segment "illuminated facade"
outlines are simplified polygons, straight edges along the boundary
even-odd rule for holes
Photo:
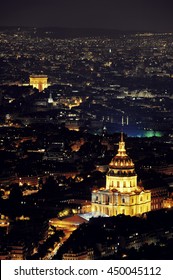
[[[109,169],[106,176],[106,187],[101,189],[92,191],[92,212],[97,212],[111,216],[120,214],[131,215],[129,216],[139,215],[143,213],[151,210],[151,190],[145,190],[141,187],[137,185],[137,176],[134,168],[134,164],[130,157],[126,154],[125,143],[123,139],[123,134],[121,134],[121,139],[119,143],[119,147],[117,155],[113,158],[109,165]]]
[[[44,89],[48,87],[48,82],[47,84],[48,78],[48,76],[46,75],[31,75],[30,78],[30,85],[34,87],[32,88],[37,88],[39,91],[40,92],[44,90]]]
[[[163,200],[163,208],[172,208],[173,206],[173,197],[170,197]]]
[[[64,254],[63,255],[63,260],[92,260],[94,257],[94,253],[92,249],[88,249],[88,250],[78,253],[69,252]]]

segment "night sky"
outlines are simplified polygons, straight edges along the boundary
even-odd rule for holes
[[[86,28],[101,28],[123,30],[133,30],[164,31],[173,32],[173,0],[104,0],[27,0],[2,0],[0,6],[0,26],[27,26],[44,27],[48,26]]]

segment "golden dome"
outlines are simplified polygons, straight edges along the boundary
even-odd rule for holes
[[[112,169],[118,169],[126,171],[127,170],[132,169],[134,168],[134,164],[131,158],[126,154],[125,143],[123,139],[123,135],[121,132],[121,139],[119,143],[118,153],[114,156],[109,165],[109,168]]]

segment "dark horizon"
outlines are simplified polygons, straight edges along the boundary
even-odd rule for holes
[[[31,0],[27,3],[20,0],[16,0],[15,3],[7,0],[1,4],[0,19],[0,26],[12,26],[45,27],[72,28],[107,29],[125,31],[138,30],[142,32],[147,30],[153,32],[173,32],[172,1],[168,0],[165,1],[161,0],[143,1],[133,0],[129,1],[125,0],[120,1],[116,0],[85,1],[73,0],[75,1],[64,0],[63,2],[59,0],[44,1],[37,0],[35,1]]]
[[[173,32],[162,32],[151,30],[119,30],[115,29],[97,28],[91,28],[83,27],[85,28],[63,27],[58,27],[54,26],[50,27],[40,27],[20,26],[0,26],[0,30],[4,30],[8,32],[16,32],[27,31],[27,30],[33,34],[33,36],[46,37],[56,38],[58,39],[83,38],[87,37],[89,38],[98,37],[102,38],[103,37],[113,39],[123,36],[131,36],[138,34],[143,34],[145,37],[145,34],[154,34],[157,36],[164,34],[172,35],[173,33]]]
[[[113,33],[134,33],[166,33],[173,33],[173,30],[164,30],[146,29],[123,29],[109,28],[91,27],[73,27],[55,26],[38,26],[20,25],[0,25],[0,29],[16,29],[14,28],[28,29],[49,30],[47,29],[56,30],[69,30],[88,31],[98,32]]]
[[[38,26],[20,25],[0,25],[0,29],[6,29],[4,28],[11,29],[16,29],[14,28],[23,29],[33,29],[44,30],[48,29],[55,30],[76,30],[85,30],[102,31],[109,32],[126,33],[136,33],[134,32],[141,33],[151,33],[173,33],[173,31],[160,31],[152,29],[119,29],[113,28],[89,27],[75,27],[53,26],[46,26],[48,25],[42,26]]]

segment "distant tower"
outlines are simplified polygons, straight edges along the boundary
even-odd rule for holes
[[[122,116],[121,124],[123,128],[124,125],[129,125],[129,117],[127,115],[126,120],[124,120],[124,116]]]
[[[52,96],[51,92],[48,99],[48,103],[51,104],[54,102]]]
[[[46,88],[48,87],[48,82],[47,84],[48,78],[48,76],[46,75],[30,75],[30,85],[34,87],[32,88],[36,88],[40,91],[38,92],[41,92]]]
[[[119,143],[118,153],[115,155],[109,165],[109,169],[106,176],[106,188],[96,189],[92,191],[92,212],[96,212],[110,216],[121,214],[129,215],[133,216],[138,215],[151,210],[151,190],[144,190],[141,186],[137,185],[137,176],[134,168],[134,164],[131,158],[126,154],[125,143],[123,139],[123,133],[121,133],[121,139]]]
[[[102,130],[102,134],[103,138],[107,133],[107,129],[105,125]]]
[[[124,117],[122,115],[122,126],[124,126]]]

